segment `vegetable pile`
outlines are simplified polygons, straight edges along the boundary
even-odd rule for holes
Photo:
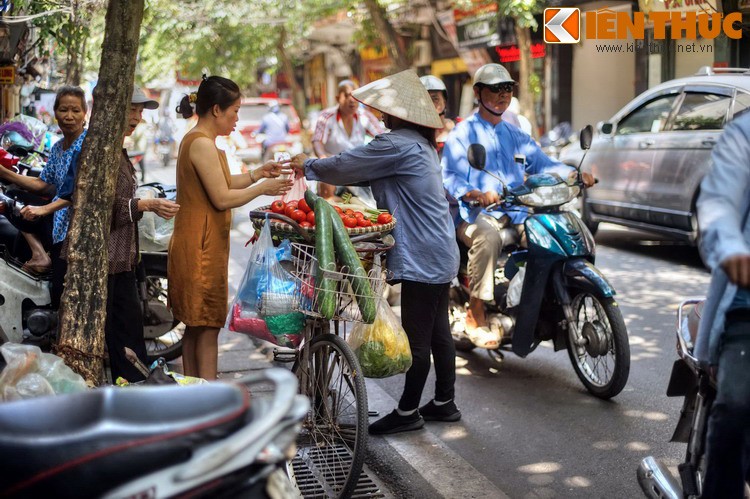
[[[387,210],[375,209],[370,208],[356,198],[350,195],[344,197],[345,203],[330,203],[346,228],[369,227],[387,225],[393,221],[393,217]],[[310,229],[316,227],[316,211],[305,194],[306,198],[285,202],[278,199],[271,204],[270,211],[274,213],[285,215],[295,221],[302,227]]]

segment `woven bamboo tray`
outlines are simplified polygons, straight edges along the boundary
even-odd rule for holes
[[[380,224],[367,227],[346,228],[350,237],[358,235],[380,233],[384,235],[390,233],[395,227],[397,221],[394,217],[391,222],[387,224]],[[291,224],[275,219],[269,219],[270,221],[272,234],[291,239],[302,239],[301,235]],[[270,210],[270,206],[263,206],[250,213],[251,220],[256,230],[260,230],[266,222],[266,217],[260,212],[266,212]],[[310,237],[314,237],[315,229],[300,227],[301,230],[307,233]]]

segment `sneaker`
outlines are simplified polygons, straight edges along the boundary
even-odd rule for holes
[[[427,421],[455,422],[461,420],[461,413],[453,400],[445,404],[439,405],[440,406],[434,404],[434,400],[432,400],[420,408],[419,407],[419,412],[424,420]]]
[[[369,425],[369,433],[375,435],[390,434],[421,429],[424,425],[424,420],[418,410],[407,416],[400,416],[397,411],[393,411],[379,420]]]

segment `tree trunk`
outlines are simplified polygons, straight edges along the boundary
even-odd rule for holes
[[[94,103],[89,130],[80,157],[74,203],[74,214],[68,236],[68,270],[61,305],[61,326],[58,353],[70,367],[83,376],[90,385],[99,385],[103,379],[104,329],[106,313],[108,256],[107,243],[109,238],[112,208],[129,100],[131,96],[144,0],[110,0],[107,12],[98,83],[93,92]]]
[[[534,101],[534,97],[530,87],[530,83],[533,72],[533,67],[531,55],[531,36],[529,27],[520,27],[516,21],[515,28],[515,32],[518,46],[520,53],[520,68],[519,101],[522,114],[528,118],[532,125],[532,136],[535,137],[539,134],[537,130],[538,126]]]
[[[378,31],[391,59],[395,63],[397,71],[401,71],[409,68],[410,64],[405,55],[398,42],[398,38],[395,30],[388,19],[384,8],[378,2],[378,0],[364,0],[372,21]]]
[[[286,37],[286,29],[282,26],[279,33],[277,44],[277,49],[278,57],[282,64],[282,68],[287,75],[287,78],[291,87],[293,103],[300,116],[306,115],[306,101],[303,88],[300,85],[295,76],[293,63],[285,49]]]
[[[71,7],[72,11],[70,15],[70,25],[68,51],[66,74],[66,85],[80,86],[80,73],[81,56],[80,52],[82,41],[82,29],[79,9],[78,0],[74,0]]]

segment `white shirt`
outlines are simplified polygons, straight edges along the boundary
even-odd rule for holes
[[[376,118],[369,111],[361,110],[355,114],[351,134],[347,134],[343,121],[338,111],[338,105],[323,111],[318,118],[312,141],[322,143],[326,152],[331,156],[363,145],[368,134],[373,137],[385,131]]]

